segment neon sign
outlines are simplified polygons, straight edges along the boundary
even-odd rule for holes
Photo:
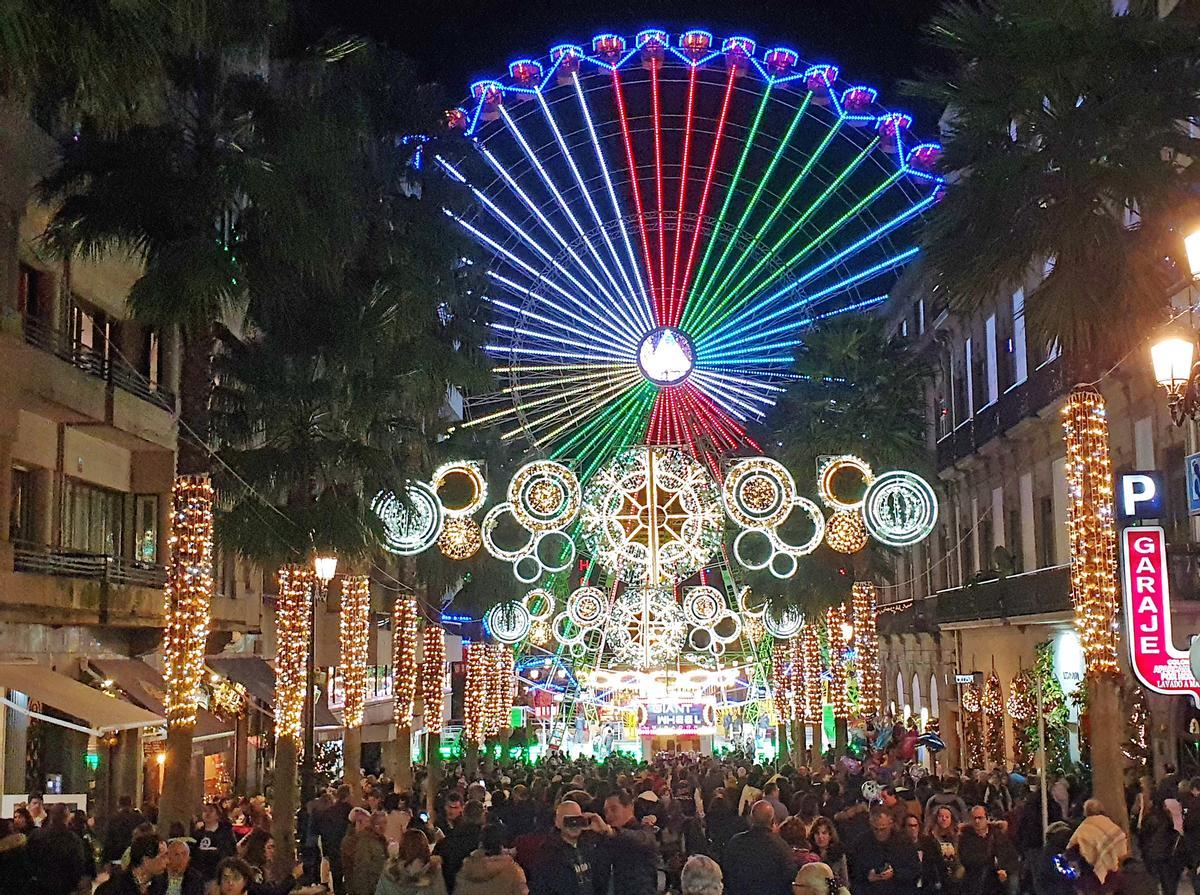
[[[1155,527],[1130,527],[1123,530],[1121,542],[1125,608],[1132,667],[1137,678],[1150,690],[1167,695],[1189,694],[1200,703],[1200,684],[1191,670],[1188,652],[1177,649],[1172,642],[1168,572],[1164,529]]]

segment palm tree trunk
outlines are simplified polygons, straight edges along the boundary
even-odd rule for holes
[[[1090,743],[1094,796],[1102,802],[1109,817],[1124,829],[1128,830],[1128,818],[1125,799],[1124,781],[1127,764],[1122,747],[1126,722],[1120,691],[1120,679],[1113,675],[1091,675],[1086,678],[1088,703],[1087,708],[1090,724]]]
[[[276,849],[276,878],[288,880],[296,859],[296,815],[298,808],[298,768],[299,744],[293,737],[276,737],[275,752],[271,833]]]
[[[343,741],[343,777],[344,783],[351,787],[351,803],[356,806],[363,804],[362,793],[362,727],[354,727],[345,729]]]

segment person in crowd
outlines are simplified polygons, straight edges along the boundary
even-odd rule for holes
[[[778,782],[770,781],[764,786],[763,793],[763,799],[771,803],[775,810],[776,822],[777,825],[783,824],[789,817],[790,813],[780,797],[780,787]]]
[[[795,868],[791,849],[775,831],[775,817],[773,805],[761,799],[752,806],[749,819],[749,829],[732,837],[721,858],[727,895],[785,895],[790,892]]]
[[[400,840],[394,854],[390,855],[376,888],[375,895],[447,895],[440,857],[432,854],[428,836],[420,830],[408,829]]]
[[[153,832],[137,834],[133,837],[128,848],[129,856],[127,868],[117,871],[95,891],[95,895],[146,895],[153,879],[165,870],[167,857],[165,842]]]
[[[15,830],[11,819],[0,819],[0,893],[17,893],[17,882],[29,879],[32,874],[29,867],[26,848],[27,838],[25,834]]]
[[[89,863],[84,842],[68,828],[67,818],[68,810],[66,805],[54,804],[46,815],[42,826],[29,834],[26,848],[32,875],[30,882],[30,891],[39,895],[56,895],[78,891],[83,880],[93,878],[88,876]]]
[[[628,790],[622,789],[609,795],[604,801],[605,839],[601,844],[602,868],[612,890],[627,895],[656,895],[658,888],[659,854],[656,836],[657,815],[644,813],[653,809],[653,802],[639,798],[645,805],[640,816],[635,809],[635,801]]]
[[[147,820],[142,812],[133,806],[132,798],[126,794],[118,797],[118,811],[109,819],[105,829],[102,858],[106,862],[119,862],[131,842],[134,829]]]
[[[1049,822],[1064,821],[1072,821],[1076,816],[1072,803],[1069,783],[1065,778],[1059,777],[1052,785],[1049,792],[1048,805],[1048,814]]]
[[[820,802],[816,794],[809,792],[797,793],[793,798],[793,816],[798,818],[803,825],[806,838],[811,840],[813,828],[820,814]]]
[[[452,829],[462,817],[465,809],[465,805],[462,793],[457,790],[452,790],[446,794],[437,822],[437,826],[443,836],[448,836]]]
[[[1002,895],[1009,890],[1009,879],[1019,872],[1019,864],[1015,849],[1005,832],[989,821],[986,807],[982,804],[976,804],[971,808],[969,825],[960,832],[958,847],[958,855],[964,871],[959,891],[965,895]]]
[[[42,827],[48,818],[42,793],[38,792],[32,792],[27,796],[26,806],[31,818],[33,824],[36,829]]]
[[[1107,892],[1120,888],[1119,876],[1122,863],[1129,853],[1128,839],[1124,831],[1106,815],[1104,805],[1099,799],[1092,798],[1085,801],[1083,807],[1084,819],[1074,831],[1068,843],[1067,853],[1078,858],[1084,865],[1084,871],[1076,882],[1075,889],[1080,892]]]
[[[236,844],[232,826],[226,817],[222,807],[217,803],[206,803],[202,809],[202,818],[193,831],[195,846],[191,863],[193,868],[206,880],[216,879],[216,868],[220,861],[236,854]]]
[[[502,824],[490,823],[483,827],[480,836],[480,847],[468,855],[456,877],[455,890],[456,895],[528,895],[529,891],[525,873],[512,857],[504,852],[508,832]]]
[[[817,817],[810,830],[809,836],[813,851],[820,862],[826,864],[831,870],[840,888],[849,889],[849,875],[845,850],[839,839],[837,831],[832,821],[824,817]]]
[[[687,859],[681,873],[681,895],[723,895],[723,877],[720,865],[707,855],[693,855]],[[820,895],[828,895],[828,893],[820,893]]]
[[[713,797],[706,810],[704,821],[712,855],[718,856],[722,855],[729,840],[735,835],[747,829],[747,822],[730,803],[726,797],[724,788],[720,788]]]
[[[756,768],[754,772],[747,774],[746,778],[741,789],[738,805],[738,813],[744,816],[748,813],[753,804],[762,798],[764,792],[761,788],[762,776],[760,771]]]
[[[348,815],[349,828],[343,839],[340,847],[341,857],[341,867],[344,879],[348,881],[352,877],[354,860],[358,841],[369,829],[371,818],[370,812],[362,807],[353,807]]]
[[[904,822],[909,815],[908,807],[899,796],[897,790],[894,786],[888,785],[881,790],[881,803],[883,807],[892,817],[894,830],[902,832]]]
[[[791,817],[778,826],[778,833],[792,851],[793,862],[796,867],[819,860],[819,856],[813,853],[802,822],[799,818]]]
[[[221,860],[215,869],[219,895],[251,895],[251,887],[254,880],[255,870],[239,857],[226,857]]]
[[[869,833],[861,838],[850,853],[851,891],[858,895],[910,895],[915,889],[920,870],[915,845],[896,830],[893,814],[880,804],[869,811]]]
[[[96,859],[99,853],[99,841],[96,836],[92,825],[93,821],[89,818],[87,812],[81,809],[77,809],[70,812],[67,821],[68,829],[81,840],[84,846],[86,861],[85,878],[94,881],[97,877]]]
[[[998,819],[1005,818],[1013,808],[1013,800],[1007,774],[1002,767],[996,767],[988,778],[983,795],[983,801],[991,816]]]
[[[252,829],[237,845],[237,855],[255,870],[255,882],[260,882],[264,880],[275,856],[275,843],[269,832],[259,829]]]
[[[435,848],[434,853],[440,857],[447,890],[453,893],[456,877],[467,856],[479,846],[480,836],[483,826],[485,811],[483,801],[472,799],[463,804],[461,815]]]
[[[381,810],[370,815],[365,826],[354,839],[354,852],[346,866],[345,873],[346,890],[349,895],[373,895],[386,862],[388,845],[385,835],[387,820],[387,814]]]
[[[968,813],[966,804],[959,794],[960,781],[957,775],[947,775],[942,779],[940,792],[933,794],[926,803],[923,816],[927,818],[932,817],[938,808],[945,806],[950,810],[955,828],[967,820]]]
[[[930,820],[927,832],[932,842],[936,847],[943,865],[942,882],[942,891],[948,895],[956,895],[965,873],[958,856],[958,846],[960,827],[954,816],[953,808],[948,804],[942,804],[936,808]]]
[[[342,841],[350,827],[349,816],[352,806],[350,802],[351,789],[347,784],[337,788],[334,802],[322,810],[313,821],[321,850],[328,862],[335,895],[345,895],[341,848]]]
[[[556,835],[549,840],[529,878],[531,895],[592,895],[600,890],[596,889],[597,867],[600,859],[591,837],[584,842],[584,833],[589,830],[596,835],[607,831],[607,824],[597,815],[584,813],[577,802],[564,800],[557,807],[554,824]]]
[[[27,836],[36,829],[31,815],[26,807],[20,806],[14,809],[13,818],[12,818],[16,831],[26,835]]]
[[[820,862],[811,862],[799,868],[792,883],[792,889],[793,895],[834,895],[833,888],[837,883],[832,869]],[[848,891],[843,888],[839,888],[838,892],[848,895]]]
[[[1035,895],[1073,895],[1074,890],[1073,882],[1063,872],[1060,864],[1069,842],[1072,830],[1068,824],[1062,821],[1058,821],[1047,826],[1045,843],[1031,863],[1030,869],[1030,878]]]
[[[920,870],[916,885],[918,892],[923,893],[943,892],[944,888],[945,865],[942,860],[939,844],[927,833],[923,831],[920,819],[915,814],[909,814],[904,820],[900,829],[904,836],[916,846],[918,863]]]
[[[206,887],[206,877],[195,867],[191,866],[192,853],[187,841],[183,839],[173,839],[167,843],[165,871],[152,879],[148,895],[205,895]]]

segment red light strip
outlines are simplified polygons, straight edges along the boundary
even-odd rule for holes
[[[655,309],[657,324],[663,323],[658,311],[658,299],[655,287],[652,262],[644,211],[626,108],[619,73],[615,68],[612,75],[615,98],[621,124],[627,162],[629,169],[636,214],[646,266],[647,280],[650,286],[652,303]]]
[[[686,203],[686,194],[689,177],[689,162],[698,67],[694,65],[690,68],[685,125],[680,173],[681,180],[676,222],[676,227],[670,287],[668,294],[669,318],[676,321],[680,320],[682,308],[676,310],[676,306],[682,304],[682,294],[677,288],[682,242],[684,214]]]
[[[700,226],[712,186],[721,146],[724,129],[726,124],[737,73],[735,67],[730,67],[727,85],[719,118],[711,156],[696,218],[696,225],[693,235],[683,278],[680,285],[679,294],[683,295],[688,287],[694,264],[701,230]],[[678,326],[679,316],[671,319],[671,325]],[[682,314],[683,301],[679,306],[680,314]]]
[[[662,134],[658,64],[651,63],[651,88],[657,197],[657,219],[659,258],[659,274],[658,301],[661,306],[656,311],[659,322],[671,323],[670,312],[671,299],[666,284],[665,231],[664,206],[664,183],[662,159]]]
[[[652,407],[650,419],[647,430],[645,439],[647,443],[652,444],[661,443],[661,429],[664,398],[663,392],[661,390],[657,393]]]

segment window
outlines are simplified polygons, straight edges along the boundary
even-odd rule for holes
[[[41,297],[41,293],[43,286],[43,272],[24,264],[20,264],[19,269],[17,301],[19,313],[27,317],[40,318],[43,312]]]
[[[993,569],[995,565],[994,558],[994,525],[990,514],[979,522],[978,539],[979,564],[976,570],[986,570]]]
[[[954,422],[955,427],[967,421],[971,415],[969,392],[970,383],[968,361],[970,354],[970,342],[968,339],[964,353],[957,354],[953,359],[953,380],[951,384]]]
[[[77,364],[94,373],[101,373],[112,359],[110,346],[118,337],[118,324],[103,311],[76,296],[72,296],[69,318],[69,336]]]
[[[13,467],[12,472],[10,519],[10,541],[30,543],[35,540],[34,523],[34,477],[32,471],[19,467]]]
[[[1052,497],[1048,496],[1041,499],[1039,512],[1041,539],[1039,543],[1040,549],[1038,553],[1039,563],[1043,568],[1055,565],[1055,558],[1056,554],[1055,541],[1054,503]]]
[[[67,478],[64,484],[61,542],[64,549],[116,557],[121,555],[123,527],[124,494]]]
[[[1025,300],[1024,288],[1016,290],[1012,295],[1011,310],[1011,341],[1010,354],[1012,366],[1012,384],[1019,384],[1026,381],[1028,373],[1028,367],[1024,304]]]
[[[134,546],[134,557],[137,561],[152,564],[158,561],[158,543],[159,527],[158,522],[159,496],[155,494],[135,496],[134,531],[136,540]]]
[[[970,377],[972,398],[972,407],[975,412],[990,403],[988,393],[989,382],[988,367],[988,358],[989,352],[985,342],[977,338],[973,338],[971,342],[971,373]]]
[[[997,353],[997,320],[994,314],[988,317],[985,322],[984,335],[986,370],[986,389],[984,393],[986,404],[991,404],[997,402],[999,395],[999,379]]]
[[[1021,548],[1021,514],[1018,509],[1008,511],[1007,518],[1006,548],[1013,559],[1014,571],[1018,573],[1024,571],[1023,564],[1023,556]]]

